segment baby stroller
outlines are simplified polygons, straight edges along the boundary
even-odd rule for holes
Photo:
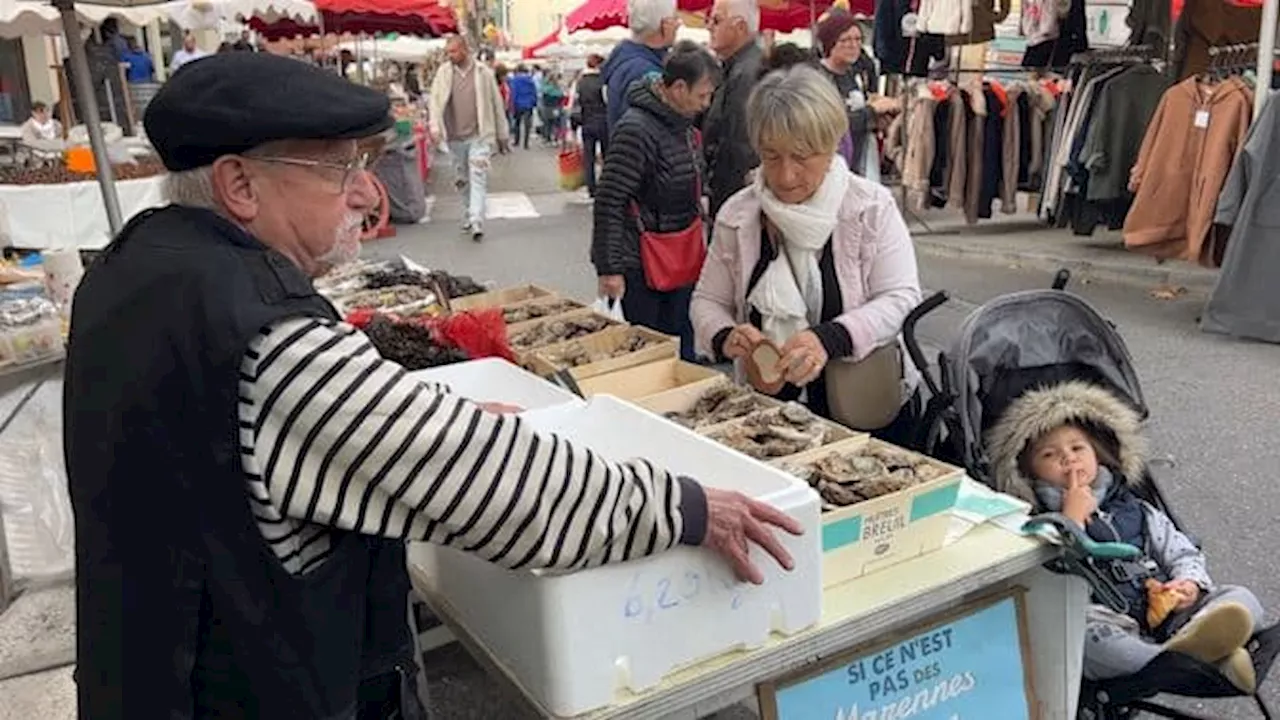
[[[931,394],[916,442],[925,452],[963,465],[974,479],[994,487],[994,477],[983,439],[1005,410],[1026,391],[1069,381],[1083,381],[1108,389],[1145,419],[1148,412],[1130,354],[1116,329],[1082,298],[1064,291],[1070,275],[1063,269],[1049,290],[1022,291],[997,298],[971,312],[949,352],[939,353],[935,379],[914,332],[918,320],[947,301],[946,293],[934,294],[913,312],[904,326],[904,341]],[[1200,699],[1238,697],[1244,694],[1214,667],[1182,654],[1165,652],[1134,675],[1103,681],[1083,681],[1078,717],[1087,720],[1125,720],[1143,712],[1175,720],[1203,720],[1151,701],[1159,693]],[[1117,596],[1111,577],[1094,569],[1087,537],[1069,522],[1058,524],[1065,554],[1048,568],[1082,576],[1099,599]],[[1257,632],[1246,647],[1252,659],[1259,687],[1280,651],[1280,626],[1273,626]],[[1147,466],[1134,491],[1181,526]],[[1256,692],[1252,696],[1262,716],[1270,720],[1274,715]]]

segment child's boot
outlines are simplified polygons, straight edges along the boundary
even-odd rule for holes
[[[1257,690],[1257,680],[1252,658],[1245,649],[1239,648],[1218,664],[1219,669],[1224,676],[1244,694],[1253,695]]]
[[[1242,648],[1252,635],[1254,622],[1249,610],[1239,603],[1227,602],[1208,607],[1176,633],[1164,646],[1166,650],[1178,652],[1192,657],[1206,664],[1217,664]]]

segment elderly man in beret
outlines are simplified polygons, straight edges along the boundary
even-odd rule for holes
[[[747,552],[758,544],[786,568],[792,564],[771,527],[800,532],[793,519],[735,493],[705,487],[641,460],[618,463],[469,401],[444,387],[415,381],[386,360],[313,289],[312,279],[357,256],[361,215],[376,201],[366,170],[380,134],[392,126],[386,97],[313,67],[269,54],[226,53],[189,65],[160,90],[145,112],[146,131],[166,167],[171,205],[135,216],[87,272],[74,303],[65,384],[65,454],[76,521],[78,685],[81,718],[105,719],[239,717],[300,719],[412,717],[414,657],[407,622],[406,539],[442,543],[510,568],[582,568],[662,552],[680,544],[701,545],[723,556],[745,581],[762,581]]]

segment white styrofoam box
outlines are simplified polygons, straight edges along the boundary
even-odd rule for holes
[[[453,392],[476,402],[499,402],[518,406],[527,410],[534,410],[568,403],[581,406],[582,400],[572,393],[507,361],[497,358],[486,358],[410,372],[409,376],[419,380],[447,384]]]
[[[818,495],[803,482],[612,396],[596,395],[584,405],[566,405],[525,413],[530,424],[586,445],[612,460],[643,457],[678,474],[690,475],[706,486],[737,490],[787,511],[807,529],[800,538],[777,531],[797,566],[789,574],[759,547],[750,552],[767,579],[760,587],[736,581],[729,566],[708,550],[684,547],[643,559],[570,573],[530,571],[512,572],[449,548],[417,543],[410,550],[411,561],[422,565],[434,592],[479,642],[492,652],[530,695],[556,716],[571,716],[609,705],[624,694],[653,688],[669,672],[734,649],[760,646],[772,631],[790,635],[818,622],[821,610],[821,538]]]

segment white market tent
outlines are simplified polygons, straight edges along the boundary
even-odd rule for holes
[[[220,29],[223,23],[231,24],[254,16],[269,24],[284,19],[288,19],[303,24],[316,24],[319,16],[314,4],[308,0],[176,0],[162,4],[169,18],[184,29]]]
[[[361,59],[384,60],[418,63],[423,61],[427,56],[444,48],[447,41],[442,38],[424,38],[401,35],[393,39],[354,40],[341,42],[337,47],[340,50],[349,52]]]

